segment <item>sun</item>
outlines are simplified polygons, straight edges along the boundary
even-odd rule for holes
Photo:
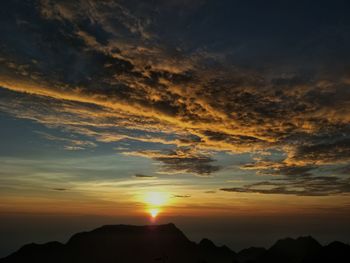
[[[152,218],[152,219],[156,219],[156,218],[159,213],[159,209],[155,208],[151,209],[150,208],[149,212]]]
[[[169,194],[165,192],[149,192],[144,195],[144,203],[146,204],[146,208],[147,214],[148,212],[151,217],[151,221],[155,221],[158,216],[160,212],[164,210],[164,206],[169,203]]]

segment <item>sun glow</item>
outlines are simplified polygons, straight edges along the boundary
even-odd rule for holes
[[[156,219],[159,214],[163,209],[165,205],[169,202],[169,194],[168,194],[164,192],[148,192],[144,197],[144,201],[147,206],[147,212],[150,214],[151,218],[152,221],[156,220]]]
[[[147,194],[145,199],[146,203],[152,206],[161,206],[165,205],[168,201],[169,198],[167,194],[166,193],[158,192],[151,192]]]
[[[150,208],[149,212],[152,218],[152,219],[156,219],[157,216],[159,212],[159,209],[155,208],[151,209]]]

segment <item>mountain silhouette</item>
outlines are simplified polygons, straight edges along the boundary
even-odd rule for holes
[[[266,253],[266,249],[264,248],[256,247],[252,247],[250,248],[244,249],[239,252],[235,258],[235,262],[256,262],[260,259],[261,259],[264,254]]]
[[[189,240],[174,224],[136,226],[124,225],[107,225],[88,232],[83,232],[73,235],[66,244],[51,242],[44,244],[27,244],[14,253],[5,258],[0,259],[0,263],[81,263],[147,263],[151,262],[192,263],[270,263],[280,262],[289,263],[337,262],[341,263],[350,262],[350,246],[340,242],[334,242],[326,246],[321,245],[311,237],[301,237],[297,239],[286,238],[278,241],[269,249],[252,247],[236,253],[225,246],[218,247],[208,239],[201,240],[198,244]]]
[[[296,239],[291,238],[287,238],[279,240],[271,247],[267,250],[263,248],[251,248],[240,251],[237,255],[234,262],[241,263],[314,263],[343,263],[350,262],[350,246],[340,242],[334,242],[326,246],[322,246],[318,241],[308,235],[307,237],[300,237]]]

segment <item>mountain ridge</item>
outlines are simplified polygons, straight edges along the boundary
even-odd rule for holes
[[[334,241],[324,247],[316,240],[310,236],[295,238],[285,238],[277,241],[269,249],[253,247],[241,250],[237,253],[226,246],[217,246],[211,240],[204,238],[198,243],[189,240],[183,232],[172,223],[161,225],[145,225],[141,226],[131,225],[105,225],[90,231],[75,233],[65,244],[55,241],[42,244],[33,243],[22,246],[19,250],[4,258],[0,259],[0,263],[42,263],[46,262],[59,263],[79,262],[86,263],[103,263],[142,262],[146,263],[151,262],[216,263],[272,263],[276,262],[295,263],[337,262],[341,263],[350,262],[350,246],[338,241]]]

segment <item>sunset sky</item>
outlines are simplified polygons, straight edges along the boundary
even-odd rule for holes
[[[56,239],[64,241],[75,232],[106,224],[146,224],[174,222],[192,239],[207,237],[236,249],[249,245],[268,245],[277,238],[310,234],[324,242],[336,239],[349,242],[350,226],[350,2],[342,1],[175,0],[12,0],[0,2],[0,257],[5,255],[27,242],[43,242]]]

